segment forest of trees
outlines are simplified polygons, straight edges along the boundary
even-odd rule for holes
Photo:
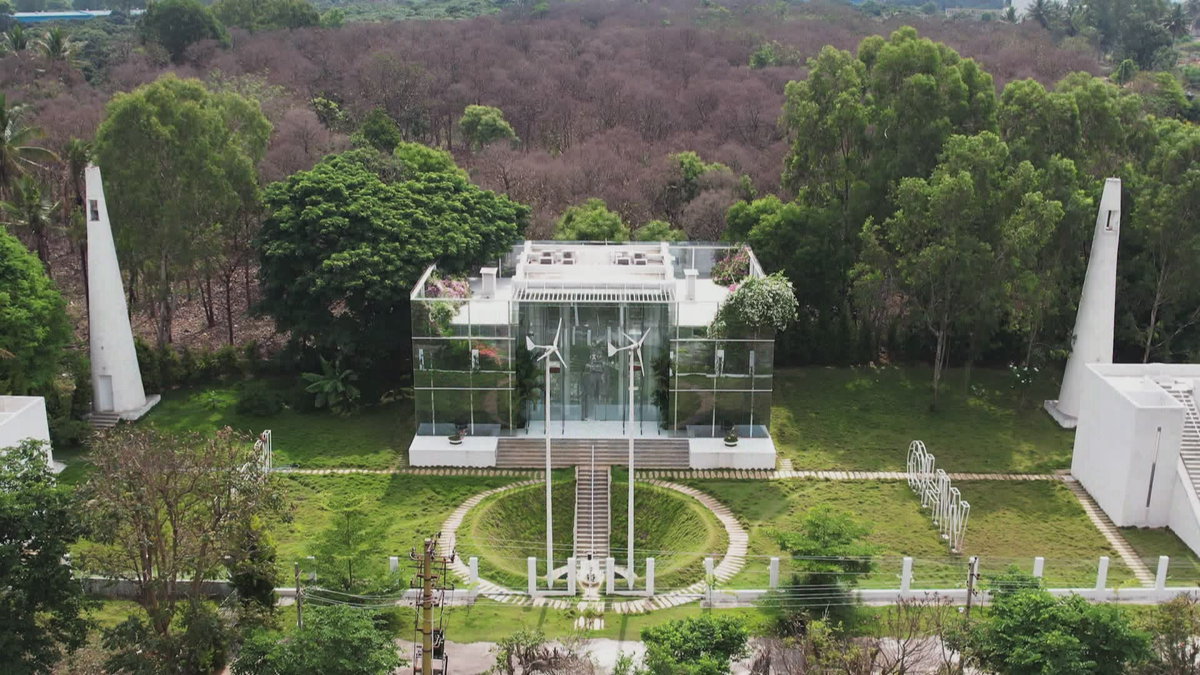
[[[1198,249],[1195,112],[1176,74],[1159,68],[1173,37],[1147,56],[1129,51],[1139,24],[1106,20],[1098,2],[1085,19],[1052,2],[1023,22],[952,20],[909,11],[899,16],[832,4],[588,2],[514,7],[495,16],[455,21],[354,24],[292,0],[258,3],[221,0],[209,9],[186,0],[163,0],[139,22],[119,16],[62,31],[12,36],[0,64],[6,124],[32,156],[6,169],[5,201],[45,206],[5,220],[42,260],[81,325],[85,268],[78,204],[81,168],[90,155],[103,168],[133,311],[144,336],[166,343],[234,344],[274,332],[251,311],[257,307],[278,320],[256,279],[265,248],[258,236],[284,196],[263,200],[271,183],[305,175],[326,156],[358,148],[356,162],[406,190],[449,190],[436,198],[477,200],[455,173],[514,202],[522,237],[551,238],[564,221],[624,236],[747,242],[770,270],[782,270],[795,282],[802,309],[798,326],[781,337],[778,362],[848,364],[875,360],[1047,364],[1066,350],[1100,185],[1111,174],[1126,180],[1117,348],[1121,359],[1187,359],[1200,345],[1200,271],[1189,253]],[[160,141],[137,136],[153,119],[164,120],[204,139],[155,156]],[[15,182],[18,173],[41,187],[36,200]],[[1138,19],[1149,16],[1151,0],[1139,0]],[[175,101],[196,102],[182,118]],[[941,262],[928,256],[947,246]]]

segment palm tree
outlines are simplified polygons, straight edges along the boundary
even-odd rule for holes
[[[5,48],[14,52],[18,52],[26,50],[29,45],[29,39],[19,23],[12,26],[8,31],[4,33],[5,38],[4,43]]]
[[[1018,20],[1015,8],[1010,4],[1001,15],[1001,19],[1006,22],[1013,24],[1017,24]]]
[[[1056,13],[1056,3],[1051,0],[1034,0],[1033,4],[1029,7],[1026,14],[1026,18],[1030,18],[1038,22],[1044,29],[1049,30],[1050,25]]]
[[[1174,2],[1170,11],[1166,13],[1162,21],[1162,25],[1173,37],[1178,38],[1182,37],[1188,34],[1191,22],[1182,5]]]
[[[49,230],[52,224],[53,214],[60,204],[51,201],[48,196],[44,196],[41,187],[32,176],[22,176],[15,182],[12,200],[8,202],[0,201],[0,210],[5,214],[7,222],[30,231],[35,239],[38,257],[46,268],[47,276],[51,276],[51,267],[49,245]]]
[[[50,150],[28,144],[33,140],[41,137],[43,133],[39,127],[22,125],[20,119],[25,107],[18,105],[8,106],[5,93],[0,92],[0,200],[6,195],[17,177],[25,173],[26,168],[41,166],[34,160],[58,160],[57,155]]]
[[[85,198],[84,173],[90,159],[91,143],[72,137],[65,148],[63,165],[64,171],[63,183],[61,191],[62,222],[68,225],[68,235],[78,249],[83,281],[85,299],[88,292],[88,275],[86,225],[82,210]]]
[[[49,30],[43,38],[35,41],[36,45],[47,59],[53,61],[62,61],[71,65],[75,63],[74,53],[78,45],[73,41],[57,26]]]

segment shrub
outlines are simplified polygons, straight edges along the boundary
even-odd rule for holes
[[[745,280],[720,306],[709,328],[710,336],[716,338],[732,337],[767,330],[783,331],[797,318],[798,305],[792,284],[781,272],[765,277],[753,277]]]
[[[161,353],[140,338],[135,338],[134,344],[144,388],[148,392],[159,392],[164,391],[162,375]]]
[[[250,340],[242,346],[243,367],[246,374],[255,374],[260,369],[261,363],[261,357],[259,351],[259,346],[256,340]]]
[[[237,350],[232,345],[226,345],[218,349],[213,356],[214,367],[218,375],[223,376],[231,376],[239,374],[240,370]]]
[[[281,394],[261,380],[251,380],[241,383],[237,388],[236,409],[238,413],[260,417],[268,417],[278,414],[284,408],[284,400]]]
[[[727,286],[738,283],[750,274],[750,263],[749,250],[744,247],[714,263],[711,273],[711,277],[714,283]]]

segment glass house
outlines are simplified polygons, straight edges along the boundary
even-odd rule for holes
[[[629,358],[635,358],[634,433],[635,437],[720,438],[732,428],[744,439],[769,437],[774,334],[730,335],[718,340],[709,337],[709,327],[720,305],[735,287],[728,280],[764,274],[752,251],[745,248],[703,243],[622,243],[526,241],[514,246],[507,255],[464,279],[442,279],[435,264],[427,269],[412,292],[414,391],[418,438],[462,433],[464,437],[545,436],[544,365],[526,347],[526,337],[539,346],[557,342],[565,367],[553,359],[550,375],[550,435],[557,438],[624,439],[629,432]],[[645,336],[640,363],[629,349],[610,356],[607,345],[624,346]]]

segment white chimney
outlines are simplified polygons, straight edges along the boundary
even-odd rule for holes
[[[482,284],[482,297],[487,298],[491,298],[495,296],[496,292],[496,288],[497,268],[493,267],[486,267],[481,268]]]
[[[696,289],[698,274],[698,270],[694,269],[686,269],[684,271],[686,282],[686,288],[685,299],[689,301],[696,301]]]

